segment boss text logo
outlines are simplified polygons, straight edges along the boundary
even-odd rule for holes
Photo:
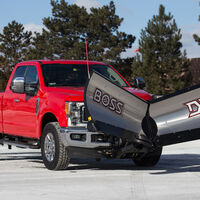
[[[101,103],[104,107],[108,107],[111,111],[117,112],[115,113],[120,114],[122,113],[122,109],[124,105],[123,103],[114,98],[111,98],[110,95],[106,94],[102,94],[104,93],[99,89],[96,89],[94,93],[93,100],[98,103]]]

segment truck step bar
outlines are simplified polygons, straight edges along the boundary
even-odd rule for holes
[[[163,97],[150,101],[145,101],[126,90],[113,83],[106,78],[94,71],[85,89],[85,104],[88,111],[93,120],[95,125],[98,129],[106,134],[122,137],[128,141],[133,143],[137,140],[145,141],[148,143],[156,143],[163,146],[193,140],[200,139],[200,84]]]
[[[38,149],[41,148],[37,145],[33,145],[17,142],[15,142],[3,141],[3,145],[14,146],[21,148],[27,148],[34,149]]]
[[[40,148],[40,144],[39,140],[34,139],[26,138],[15,136],[8,135],[4,135],[4,137],[0,140],[0,144],[4,145],[8,145],[9,147],[14,146],[21,148],[22,148],[39,149]]]

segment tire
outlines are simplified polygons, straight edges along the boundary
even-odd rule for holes
[[[47,169],[52,170],[62,170],[67,168],[69,164],[69,160],[70,160],[67,154],[67,149],[62,143],[59,129],[60,127],[58,123],[59,122],[49,122],[44,128],[42,133],[41,142],[41,150],[43,162]]]
[[[137,166],[146,167],[155,166],[158,162],[160,159],[160,157],[162,153],[162,147],[158,147],[157,149],[152,152],[147,153],[144,157],[140,158],[134,158],[133,160]]]

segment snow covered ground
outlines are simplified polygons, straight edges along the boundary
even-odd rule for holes
[[[157,166],[150,168],[137,168],[131,160],[104,160],[97,162],[93,159],[73,159],[68,170],[58,171],[50,171],[45,168],[42,162],[40,151],[36,150],[14,148],[9,151],[6,146],[0,148],[0,198],[3,200],[30,200],[35,199],[49,200],[53,199],[62,200],[124,200],[164,200],[175,199],[177,200],[200,199],[200,141],[195,141],[186,143],[165,147],[160,161]]]

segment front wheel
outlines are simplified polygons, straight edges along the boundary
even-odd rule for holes
[[[137,166],[145,167],[150,166],[155,166],[158,162],[160,159],[160,157],[162,153],[162,147],[159,147],[157,148],[153,151],[148,153],[144,156],[140,158],[141,157],[137,158],[134,158],[133,160]]]
[[[58,170],[65,169],[68,167],[69,163],[69,158],[67,155],[67,150],[65,146],[62,143],[59,129],[60,129],[58,122],[49,122],[44,128],[41,139],[41,151],[44,164],[48,170]]]

